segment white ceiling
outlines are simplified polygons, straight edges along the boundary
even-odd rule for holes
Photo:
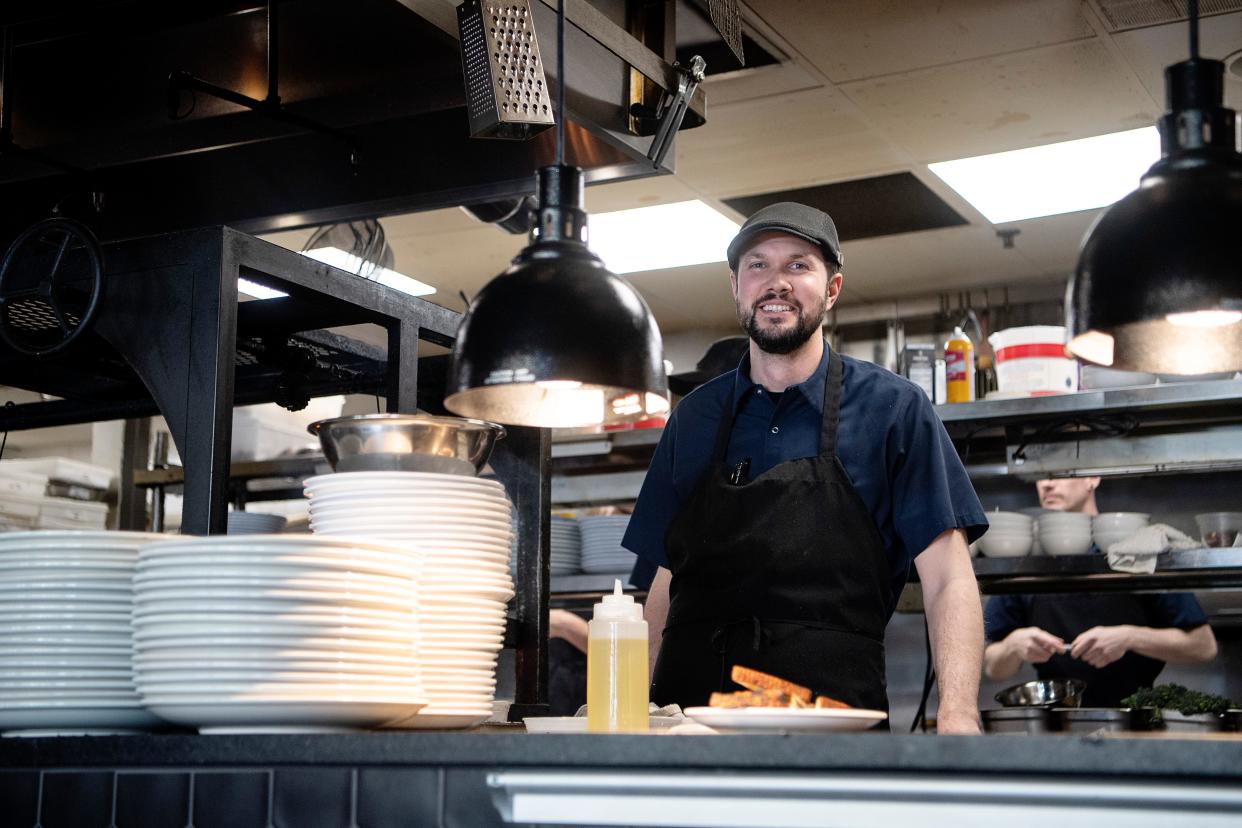
[[[1005,224],[1021,231],[1012,249],[1003,249],[994,227],[926,170],[928,163],[1151,125],[1163,110],[1163,67],[1184,57],[1186,30],[1184,22],[1111,34],[1095,0],[747,0],[743,15],[750,32],[788,58],[784,64],[708,79],[708,123],[678,136],[675,176],[605,185],[588,190],[587,206],[593,213],[700,197],[739,220],[719,199],[903,171],[911,171],[971,222],[966,226],[847,242],[844,304],[875,303],[981,288],[1044,283],[1056,291],[1074,265],[1078,246],[1096,211]],[[523,246],[524,239],[478,223],[458,209],[384,218],[398,269],[439,288],[431,300],[461,310],[460,291],[473,295]],[[630,275],[666,332],[734,325],[724,263]],[[1201,52],[1217,59],[1242,49],[1242,10],[1201,20]],[[1232,76],[1226,83],[1227,105],[1242,110],[1242,80]],[[301,246],[306,231],[269,237],[292,248]]]

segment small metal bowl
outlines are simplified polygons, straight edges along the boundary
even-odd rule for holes
[[[308,427],[309,432],[319,437],[326,458],[336,472],[375,471],[416,471],[475,476],[486,464],[496,440],[504,437],[505,429],[497,424],[474,419],[421,415],[375,414],[344,417],[318,421]]]
[[[994,697],[997,702],[1006,707],[1080,707],[1081,697],[1087,683],[1076,679],[1053,679],[1032,681],[1010,687],[997,693]]]

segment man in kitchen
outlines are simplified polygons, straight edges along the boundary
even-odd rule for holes
[[[985,608],[985,632],[988,642],[984,657],[985,672],[993,681],[1011,678],[1025,662],[1033,665],[1039,679],[1074,678],[1087,682],[1082,701],[1086,707],[1120,707],[1121,700],[1141,687],[1151,687],[1166,663],[1203,663],[1215,658],[1218,645],[1201,607],[1191,593],[1093,593],[993,596]],[[1040,480],[1036,484],[1042,508],[1099,515],[1096,499],[1099,476]]]
[[[938,727],[942,733],[978,733],[977,687],[983,641],[980,602],[966,544],[986,531],[986,518],[956,452],[922,389],[879,366],[840,355],[827,346],[822,331],[825,313],[840,297],[842,252],[831,217],[805,205],[778,202],[751,215],[727,249],[731,286],[739,321],[751,341],[738,367],[685,396],[671,416],[652,460],[623,544],[656,570],[646,607],[654,658],[653,702],[704,705],[712,692],[738,690],[729,677],[733,664],[762,670],[857,707],[887,709],[883,635],[913,562],[921,581],[939,684]]]

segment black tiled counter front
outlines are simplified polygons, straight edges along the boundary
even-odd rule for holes
[[[1242,824],[1242,740],[1117,739],[1069,736],[1023,737],[942,737],[875,734],[804,736],[597,736],[482,732],[261,736],[204,736],[178,735],[0,740],[0,826],[31,828],[187,828],[365,828],[500,825],[508,816],[521,821],[525,802],[535,802],[540,824],[711,824],[711,807],[729,806],[730,824],[746,824],[745,807],[772,797],[768,816],[754,824],[804,824],[793,810],[801,801],[812,815],[818,802],[827,825],[881,808],[881,815],[904,803],[921,813],[920,826],[962,824],[963,814],[1003,816],[1010,827],[1023,824],[1023,813],[1046,821],[1050,806],[1106,826],[1180,817],[1177,824]],[[645,801],[657,779],[666,796],[692,791],[696,807],[668,816],[665,823],[625,816],[663,805]],[[525,800],[513,797],[524,781],[552,789]],[[556,816],[558,797],[574,796],[572,808]],[[1059,819],[1058,828],[1080,823]]]

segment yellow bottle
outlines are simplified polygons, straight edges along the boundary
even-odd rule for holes
[[[648,698],[649,686],[647,625],[642,616],[642,607],[630,596],[622,593],[620,579],[615,581],[614,593],[605,596],[595,605],[592,619],[589,623],[587,694],[588,732],[645,733],[648,729]]]
[[[969,402],[975,400],[975,357],[973,343],[960,327],[955,327],[952,335],[945,345],[946,399],[948,403]]]

